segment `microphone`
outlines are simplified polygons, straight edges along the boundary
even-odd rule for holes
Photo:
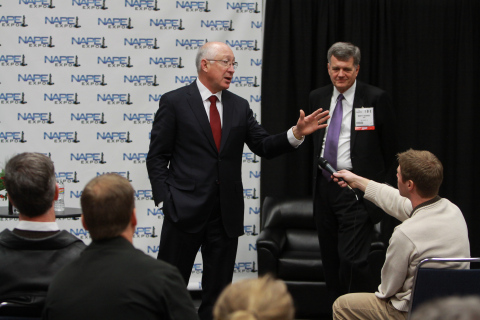
[[[319,157],[318,162],[318,168],[321,169],[328,171],[331,175],[332,175],[337,172],[337,170],[331,166],[329,162],[324,158],[323,157]],[[340,181],[341,181],[345,182],[343,178],[339,177],[334,177],[336,178]],[[347,187],[351,190],[353,191],[353,190],[347,183]]]

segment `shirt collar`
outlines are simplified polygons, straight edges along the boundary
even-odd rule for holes
[[[39,222],[27,221],[21,220],[15,228],[20,230],[33,231],[58,231],[60,230],[58,225],[57,222]]]
[[[214,94],[211,93],[209,89],[205,87],[201,81],[197,79],[196,83],[203,101],[206,101],[210,96],[215,95],[216,95],[219,101],[221,102],[222,92],[223,91],[220,91]]]
[[[356,79],[354,83],[347,91],[346,90],[343,94],[344,98],[348,103],[351,107],[353,104],[355,94],[356,86]],[[340,93],[334,85],[334,91],[333,96],[335,102],[340,94]]]

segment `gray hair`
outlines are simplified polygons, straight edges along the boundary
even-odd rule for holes
[[[350,43],[344,42],[338,42],[333,44],[328,51],[327,56],[328,62],[330,65],[332,55],[339,60],[344,61],[348,61],[352,56],[354,59],[353,64],[355,68],[359,65],[361,57],[360,49],[356,46]]]
[[[198,49],[195,62],[196,62],[196,64],[197,72],[200,73],[201,69],[201,62],[205,57],[214,58],[216,55],[218,51],[218,45],[214,43],[211,43],[207,42],[207,43]]]
[[[16,155],[7,162],[5,169],[5,184],[8,196],[14,203],[21,214],[30,217],[40,216],[50,209],[55,196],[55,192],[56,182],[54,166],[50,158],[40,153],[31,153],[27,152]]]

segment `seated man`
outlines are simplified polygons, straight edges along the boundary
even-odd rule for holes
[[[65,267],[54,279],[49,289],[44,315],[44,319],[82,319],[127,319],[180,319],[184,320],[198,319],[193,303],[182,277],[175,267],[163,261],[155,259],[134,248],[132,242],[137,222],[134,195],[134,190],[128,180],[116,174],[106,174],[92,179],[86,186],[81,196],[82,220],[85,229],[89,230],[92,242],[77,260]]]
[[[441,162],[429,151],[417,151],[411,149],[398,155],[399,165],[397,169],[398,189],[363,178],[343,169],[333,176],[342,188],[348,186],[365,191],[365,198],[383,209],[388,214],[400,220],[401,224],[395,228],[390,241],[381,275],[381,282],[376,293],[356,293],[344,295],[338,298],[333,305],[333,319],[405,319],[407,315],[415,270],[419,262],[428,257],[451,258],[470,257],[470,252],[467,227],[465,220],[459,208],[448,200],[437,196],[443,177],[443,168]],[[468,263],[451,263],[449,267],[463,269],[470,268]],[[429,267],[443,267],[432,263]],[[341,177],[346,181],[337,181]]]
[[[55,219],[54,202],[58,197],[58,187],[56,182],[53,162],[47,157],[38,153],[23,153],[15,156],[8,161],[5,170],[5,184],[9,200],[19,211],[19,224],[11,231],[6,229],[0,233],[0,301],[15,302],[43,307],[49,285],[57,271],[76,258],[85,247],[83,242],[66,231],[60,231]]]

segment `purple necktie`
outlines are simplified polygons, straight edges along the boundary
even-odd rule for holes
[[[338,169],[337,166],[338,144],[343,115],[343,108],[342,101],[344,97],[341,93],[337,98],[337,100],[334,112],[330,122],[328,128],[324,151],[324,158],[330,163],[333,168]],[[327,170],[322,170],[323,175],[329,182],[331,174]]]

